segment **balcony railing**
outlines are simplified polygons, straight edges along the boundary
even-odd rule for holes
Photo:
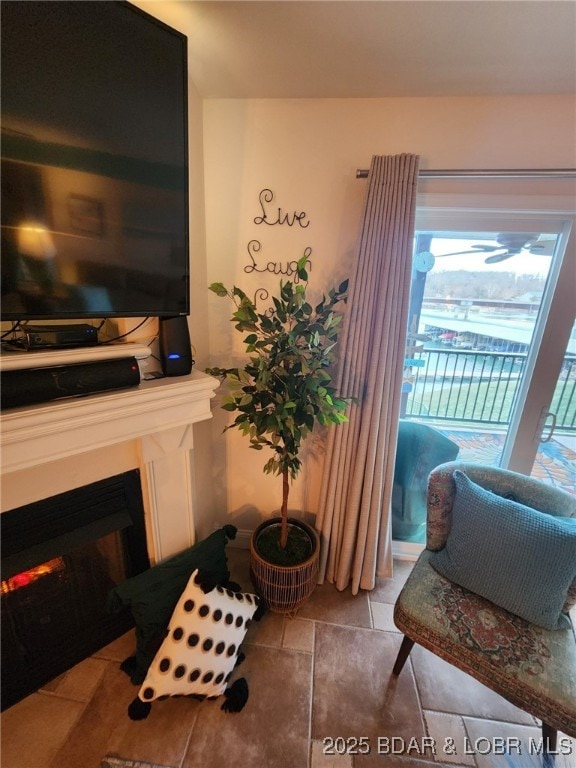
[[[424,419],[479,423],[490,425],[505,425],[509,423],[512,406],[526,361],[526,353],[481,352],[468,350],[452,350],[432,349],[417,353],[414,357],[424,362],[423,367],[413,367],[412,389],[406,400],[405,415]],[[549,411],[556,414],[556,431],[576,432],[576,356],[570,355],[565,358]]]

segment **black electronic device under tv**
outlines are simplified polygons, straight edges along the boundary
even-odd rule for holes
[[[2,4],[1,43],[2,131],[1,183],[2,266],[1,311],[2,320],[55,319],[185,315],[189,313],[187,69],[187,37],[128,3],[96,0],[43,2],[17,1]]]

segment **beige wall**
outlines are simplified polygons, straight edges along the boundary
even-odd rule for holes
[[[301,256],[307,246],[312,248],[311,290],[323,291],[349,273],[357,236],[366,182],[355,179],[356,168],[368,168],[372,154],[419,153],[422,168],[496,168],[575,167],[575,102],[569,97],[500,97],[496,98],[413,98],[338,100],[205,100],[204,105],[204,151],[206,206],[207,282],[236,283],[251,295],[259,288],[275,289],[279,280],[275,275],[245,271],[252,263],[246,247],[253,238],[260,241],[261,249],[255,260],[261,269],[270,261],[284,264]],[[220,433],[229,418],[217,408],[213,425],[213,471],[216,499],[215,517],[220,521],[228,517],[241,528],[249,528],[280,506],[280,481],[263,475],[264,454],[251,451],[239,432]],[[227,366],[237,360],[242,345],[229,320],[229,303],[209,295],[210,364]],[[323,446],[313,443],[304,468],[292,491],[291,507],[316,512]],[[274,221],[279,206],[287,214],[306,212],[309,227],[255,224],[254,219],[262,214],[258,192],[269,187],[276,197],[268,207]],[[530,195],[557,191],[540,182],[498,182],[500,188],[484,181],[467,187],[476,193],[509,191]],[[467,191],[466,185],[442,181],[422,183],[423,198],[434,192]]]

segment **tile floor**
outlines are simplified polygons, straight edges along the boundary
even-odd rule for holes
[[[425,650],[416,646],[400,677],[392,680],[390,674],[401,639],[391,619],[394,602],[412,563],[396,561],[394,579],[381,580],[374,591],[353,597],[349,592],[340,593],[330,585],[319,586],[294,620],[271,614],[250,627],[244,648],[246,659],[236,674],[247,678],[251,696],[243,712],[233,715],[222,713],[219,702],[178,699],[156,702],[147,721],[133,722],[125,714],[137,691],[119,668],[119,662],[134,651],[132,633],[127,634],[2,714],[2,768],[99,768],[102,758],[111,754],[177,768],[367,768],[384,765],[388,768],[458,768],[537,768],[540,759],[530,753],[530,738],[537,742],[541,734],[533,718]],[[228,549],[233,578],[249,590],[248,552],[240,549]],[[576,742],[560,734],[558,768],[576,767]],[[499,743],[512,746],[512,755],[496,755]]]

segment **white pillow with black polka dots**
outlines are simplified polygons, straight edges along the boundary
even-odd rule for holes
[[[260,598],[253,594],[232,591],[219,586],[206,593],[200,587],[196,578],[199,571],[195,569],[176,606],[169,624],[166,636],[150,667],[138,694],[140,701],[148,703],[160,697],[180,695],[193,695],[216,697],[224,692],[235,665],[241,644],[254,614],[258,608]]]

